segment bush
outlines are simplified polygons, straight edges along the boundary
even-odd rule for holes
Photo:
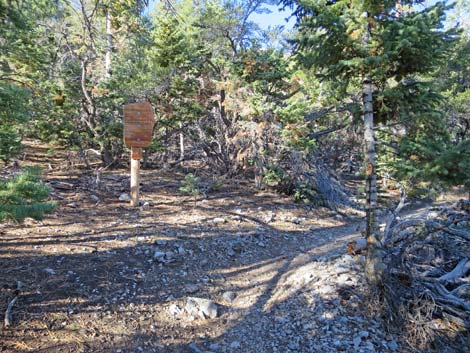
[[[179,189],[179,191],[184,193],[193,195],[197,195],[201,193],[199,186],[199,183],[200,179],[192,173],[188,173],[185,177],[185,181],[184,179],[183,184]]]
[[[20,135],[13,129],[0,126],[0,159],[6,164],[10,159],[14,157],[21,152],[22,148],[21,139]]]
[[[19,174],[0,181],[0,223],[9,220],[20,222],[29,217],[36,219],[42,219],[44,214],[52,211],[58,204],[52,201],[45,201],[49,196],[50,192],[50,188],[41,182],[41,172],[39,168],[35,167],[30,168],[26,168]]]

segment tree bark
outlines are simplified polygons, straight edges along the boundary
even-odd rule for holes
[[[111,21],[111,12],[109,8],[109,6],[106,10],[106,39],[107,41],[105,57],[105,78],[109,78],[111,75],[111,58],[113,46],[112,24]]]
[[[365,274],[370,283],[380,285],[384,268],[382,243],[380,242],[379,229],[377,218],[377,185],[376,162],[376,146],[373,115],[373,90],[372,79],[366,75],[362,82],[363,117],[364,125],[364,156],[366,183],[366,230],[367,252]],[[364,32],[363,43],[366,47],[369,43],[370,35],[370,28],[368,18],[368,14],[365,14],[366,22],[366,28]]]
[[[184,160],[185,156],[184,138],[184,135],[182,129],[183,129],[183,125],[181,121],[179,124],[180,131],[179,134],[179,145],[180,153],[179,160],[182,161]]]
[[[376,157],[375,140],[373,116],[373,108],[372,85],[370,78],[366,77],[363,81],[362,85],[364,117],[364,141],[365,149],[364,156],[366,180],[366,231],[367,249],[366,276],[371,283],[380,284],[383,270],[382,252],[379,234],[379,229],[377,219],[377,186],[376,163]]]

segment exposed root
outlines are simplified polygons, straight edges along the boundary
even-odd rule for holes
[[[409,345],[420,352],[463,352],[470,345],[470,230],[466,223],[455,222],[456,219],[466,219],[465,214],[460,214],[454,209],[441,210],[433,219],[407,219],[389,226],[385,241],[386,257],[386,271],[383,278],[384,288],[384,299],[390,321],[397,328],[402,328]]]

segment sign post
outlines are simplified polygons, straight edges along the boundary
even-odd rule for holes
[[[139,206],[139,181],[140,159],[142,159],[142,148],[146,147],[151,143],[153,128],[155,122],[153,109],[150,103],[146,102],[138,102],[140,103],[135,103],[124,105],[123,109],[124,115],[124,142],[126,146],[131,148],[131,179],[130,186],[131,206]]]

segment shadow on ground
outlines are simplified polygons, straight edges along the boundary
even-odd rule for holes
[[[175,194],[174,180],[158,180],[147,186],[145,194],[154,205],[148,210],[136,210],[114,202],[116,196],[83,188],[61,191],[61,197],[66,200],[56,214],[44,223],[1,228],[0,259],[2,289],[0,311],[4,312],[19,280],[24,286],[13,312],[14,326],[1,332],[0,352],[193,352],[213,350],[217,352],[314,352],[319,328],[302,319],[308,311],[315,309],[322,317],[322,325],[331,325],[340,319],[336,304],[320,294],[314,295],[307,289],[315,275],[308,264],[325,261],[344,251],[346,243],[358,236],[356,223],[341,224],[312,228],[286,221],[267,221],[263,218],[266,210],[301,213],[305,210],[269,194],[254,197],[252,193],[235,189],[200,200]],[[173,304],[183,308],[187,296],[210,298],[219,304],[219,318],[204,320],[172,316],[167,309]],[[302,339],[289,340],[292,321],[302,333]],[[102,200],[97,205],[86,201],[90,193],[98,194]],[[235,292],[236,298],[231,304],[222,297],[225,291]],[[214,217],[223,217],[227,222],[219,224],[212,222]],[[154,257],[156,252],[165,253],[163,262]],[[77,205],[67,206],[71,198]]]

